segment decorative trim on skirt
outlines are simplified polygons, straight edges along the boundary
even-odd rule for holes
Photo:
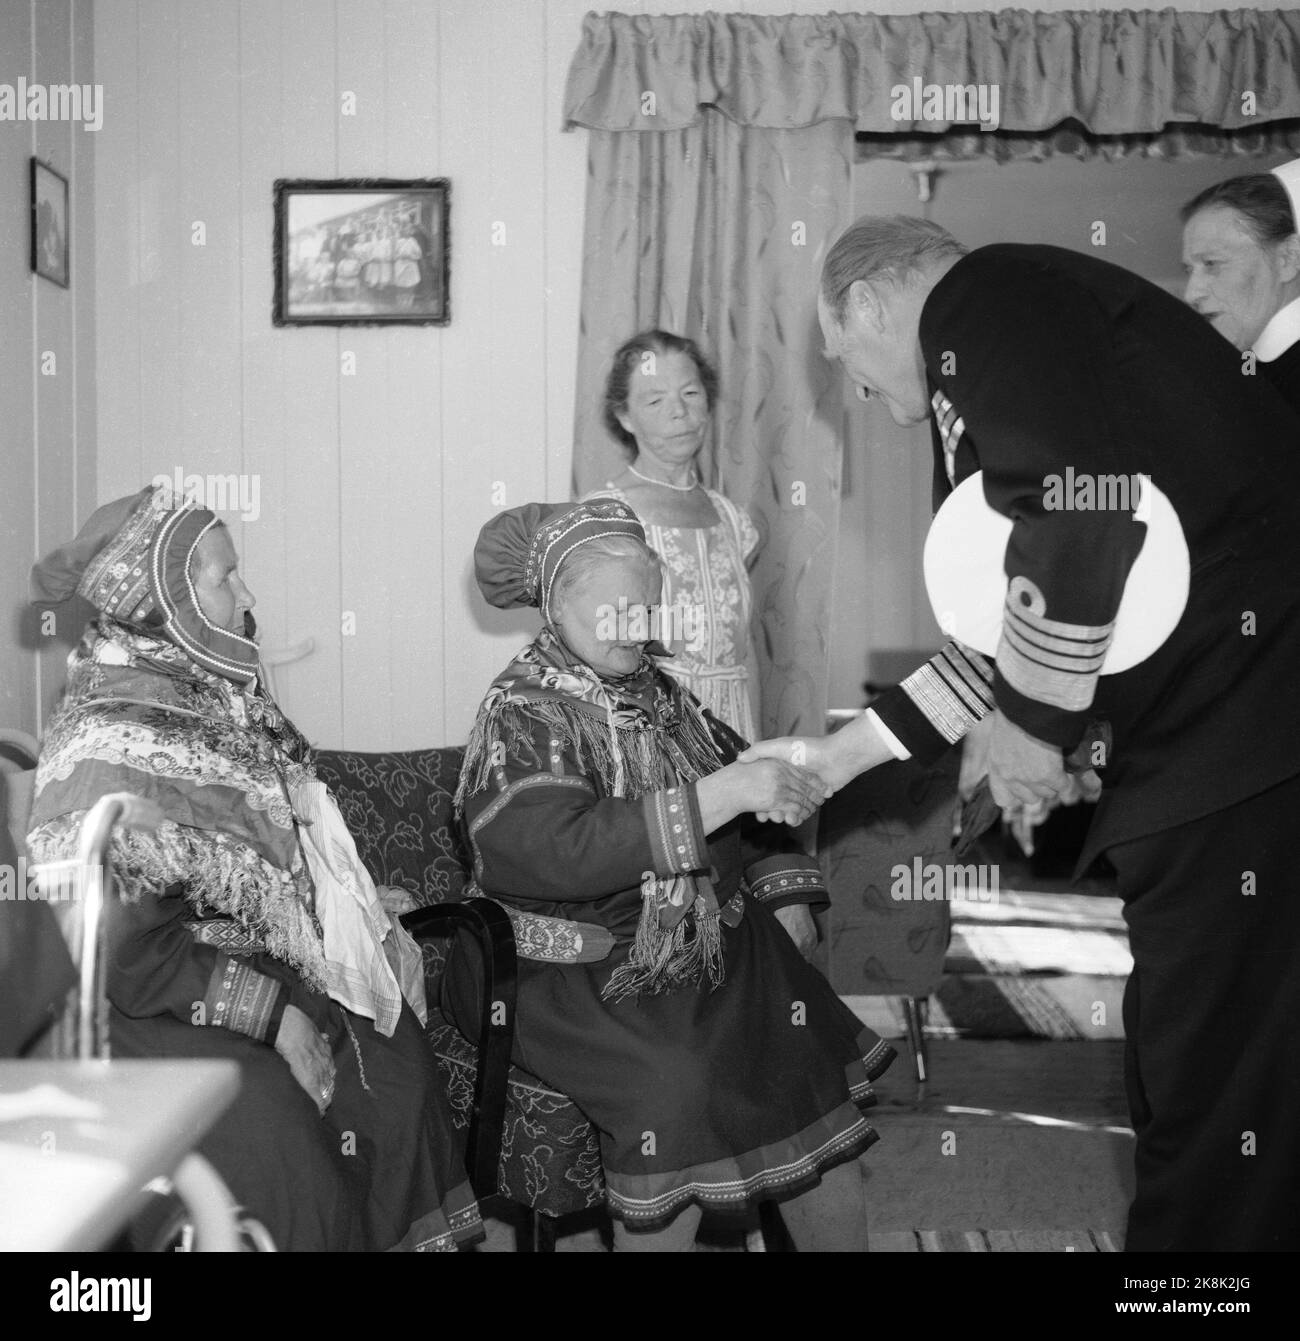
[[[607,1209],[611,1215],[641,1230],[661,1228],[688,1204],[697,1203],[707,1210],[739,1213],[764,1200],[788,1198],[816,1182],[824,1170],[862,1154],[880,1138],[859,1111],[877,1102],[869,1082],[882,1073],[897,1055],[890,1044],[877,1040],[866,1054],[845,1068],[852,1102],[843,1103],[793,1135],[741,1154],[682,1169],[635,1175],[605,1169]]]
[[[424,1216],[410,1228],[403,1240],[388,1251],[454,1252],[483,1238],[484,1234],[479,1208],[471,1188],[467,1182],[458,1185],[450,1191],[438,1209]]]

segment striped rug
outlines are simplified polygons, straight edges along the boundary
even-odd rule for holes
[[[1122,1039],[1121,1001],[1124,983],[1132,967],[1119,899],[1115,897],[1003,890],[996,904],[954,902],[953,925],[941,986],[929,1003],[926,1031],[934,1037],[981,1038]],[[847,995],[846,1002],[865,1023],[885,1037],[899,1037],[906,1031],[900,999]]]

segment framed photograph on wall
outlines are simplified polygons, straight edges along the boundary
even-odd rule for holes
[[[274,289],[273,320],[275,325],[443,325],[449,322],[449,182],[447,178],[415,179],[277,180],[274,184]]]
[[[30,169],[31,232],[30,267],[33,272],[65,288],[70,286],[69,180],[47,164],[33,156]]]

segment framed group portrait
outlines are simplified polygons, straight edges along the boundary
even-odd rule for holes
[[[450,186],[447,178],[409,179],[370,178],[330,180],[277,180],[274,184],[274,284],[273,323],[278,326],[313,325],[446,325],[449,321],[450,240],[449,236]]]

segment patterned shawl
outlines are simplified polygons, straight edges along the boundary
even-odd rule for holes
[[[270,954],[295,968],[315,989],[326,991],[327,972],[306,866],[296,836],[289,787],[302,776],[312,777],[304,739],[271,701],[199,666],[171,642],[101,615],[70,658],[67,690],[49,725],[38,764],[29,845],[33,861],[56,861],[77,851],[77,830],[87,810],[107,792],[128,791],[157,803],[166,819],[156,832],[117,829],[112,854],[122,897],[128,901],[182,886],[196,913],[232,916],[262,942]]]
[[[636,671],[626,677],[603,679],[571,651],[549,625],[494,681],[481,706],[468,743],[455,801],[461,812],[468,797],[489,787],[498,742],[510,756],[543,765],[532,740],[539,722],[579,758],[607,795],[632,799],[669,786],[693,782],[717,770],[724,762],[699,705],[644,654]],[[722,981],[723,967],[717,903],[710,880],[701,874],[642,880],[642,912],[628,961],[613,973],[603,995],[617,999],[644,991],[651,994],[699,981],[706,972],[714,987]],[[687,933],[686,912],[695,912],[693,935]]]

